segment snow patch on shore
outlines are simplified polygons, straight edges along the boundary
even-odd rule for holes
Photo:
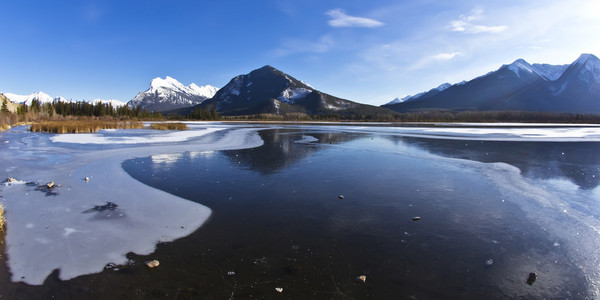
[[[157,132],[152,134],[136,136],[109,135],[105,135],[97,133],[81,134],[61,134],[51,137],[51,140],[56,143],[96,144],[138,144],[161,143],[167,143],[182,142],[226,129],[224,128],[206,128],[202,130],[176,131],[166,132]],[[107,131],[104,133],[113,133],[118,131]]]
[[[112,133],[124,136],[119,140],[103,137],[103,133],[91,134],[80,140],[80,135],[57,135],[37,134],[15,129],[2,137],[13,142],[10,150],[3,143],[0,147],[0,177],[13,177],[21,181],[35,184],[8,184],[2,187],[2,203],[5,207],[7,223],[5,241],[8,265],[12,281],[40,286],[54,270],[59,270],[59,279],[66,280],[87,274],[101,272],[108,263],[119,265],[127,263],[126,253],[132,252],[141,255],[151,255],[158,243],[172,241],[186,236],[197,230],[211,215],[210,208],[167,193],[143,184],[129,176],[120,165],[126,159],[150,156],[168,161],[168,157],[193,149],[198,153],[210,153],[214,151],[257,147],[264,143],[257,133],[260,128],[248,128],[233,126],[219,128],[199,125],[182,136],[168,132],[153,133],[152,137],[164,144],[149,144],[147,136],[142,139],[132,136],[140,131],[117,130]],[[98,141],[102,143],[125,144],[117,148],[100,149],[80,146],[91,141]],[[42,187],[50,180],[61,186],[49,190]]]

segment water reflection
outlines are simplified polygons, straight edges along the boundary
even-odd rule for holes
[[[466,159],[483,162],[503,162],[519,168],[525,177],[540,179],[550,179],[567,178],[582,189],[594,189],[600,185],[600,156],[596,154],[600,152],[600,143],[588,142],[571,142],[567,143],[555,142],[513,142],[444,140],[390,136],[390,140],[397,144],[403,143],[423,149],[431,153],[447,157]]]
[[[162,247],[155,256],[166,266],[176,266],[156,274],[171,286],[186,285],[189,279],[172,280],[178,276],[186,276],[199,283],[197,298],[227,298],[235,295],[270,298],[277,287],[283,287],[289,297],[303,299],[346,297],[387,299],[408,298],[431,299],[586,298],[588,290],[587,273],[578,266],[585,263],[595,267],[595,260],[575,259],[583,254],[568,249],[591,249],[582,246],[581,241],[595,241],[597,237],[573,225],[581,223],[577,218],[561,222],[560,230],[569,234],[556,235],[554,228],[527,215],[516,203],[528,197],[520,188],[504,190],[498,183],[483,175],[481,164],[439,158],[439,156],[490,162],[502,161],[523,168],[528,175],[552,166],[546,174],[550,178],[560,178],[570,168],[579,168],[584,159],[571,161],[571,155],[562,160],[551,155],[556,151],[568,153],[578,150],[566,144],[468,142],[397,137],[374,133],[346,133],[332,129],[294,129],[262,130],[263,146],[254,149],[226,151],[196,155],[186,152],[174,162],[167,164],[147,157],[124,162],[124,169],[136,179],[165,191],[211,207],[213,214],[209,222],[192,236]],[[533,287],[526,283],[530,271],[541,275]],[[318,142],[295,143],[304,136],[313,136]],[[367,275],[366,284],[356,284],[355,277]],[[557,179],[554,183],[572,189],[576,186]],[[201,287],[222,285],[224,281],[229,285],[216,290]],[[521,183],[521,177],[516,175],[513,182]],[[575,217],[559,214],[558,219]],[[550,215],[542,214],[543,219],[552,220]],[[535,206],[536,201],[521,201]],[[413,222],[415,216],[421,217],[421,221]],[[231,270],[236,276],[225,276]]]
[[[170,165],[176,162],[183,157],[183,153],[174,153],[170,154],[166,154],[152,155],[151,158],[153,164],[159,164]]]
[[[151,159],[154,166],[159,167],[170,166],[174,164],[183,159],[188,159],[209,158],[215,155],[216,151],[187,151],[182,153],[176,153],[158,154],[150,156],[150,160]]]
[[[596,188],[600,185],[600,155],[600,143],[588,142],[522,142],[500,141],[468,141],[435,139],[381,135],[380,138],[390,140],[397,147],[408,148],[417,148],[416,152],[423,150],[433,154],[451,158],[465,159],[487,163],[501,162],[509,164],[519,168],[525,177],[536,179],[568,179],[582,189],[589,190]],[[226,151],[222,153],[238,166],[266,174],[278,172],[300,160],[327,148],[322,146],[331,144],[338,145],[358,140],[370,140],[371,135],[365,134],[330,131],[304,131],[289,129],[264,130],[260,134],[265,144],[259,148],[235,151]],[[318,139],[316,143],[295,143],[303,138],[303,134]],[[365,142],[354,147],[377,147],[376,142],[370,145]]]
[[[229,158],[235,164],[247,169],[253,170],[265,174],[275,173],[289,166],[302,159],[310,156],[323,149],[322,147],[315,146],[316,143],[323,144],[340,144],[354,140],[365,135],[357,134],[352,134],[330,131],[303,131],[288,129],[275,129],[271,130],[260,131],[260,135],[264,142],[263,146],[257,148],[229,151],[224,151],[223,154]],[[297,143],[297,141],[302,141],[306,136],[313,137],[319,141],[304,143]]]

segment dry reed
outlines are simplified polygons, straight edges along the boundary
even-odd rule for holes
[[[103,129],[138,129],[143,128],[143,124],[138,121],[109,121],[91,120],[89,121],[54,121],[32,124],[29,130],[33,132],[41,132],[62,134],[67,133],[94,133]]]
[[[151,129],[158,130],[188,130],[189,128],[186,124],[177,122],[170,122],[166,123],[154,123],[150,124],[149,128]]]
[[[0,203],[0,232],[3,232],[6,220],[5,221],[4,214],[5,210],[4,206]]]

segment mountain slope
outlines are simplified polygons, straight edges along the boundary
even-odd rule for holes
[[[373,106],[361,104],[329,95],[321,92],[281,71],[267,65],[244,75],[237,76],[217,92],[213,98],[202,103],[198,107],[205,108],[215,107],[217,112],[223,115],[247,115],[263,113],[280,114],[292,113],[321,114],[366,114],[377,113],[388,114],[393,112]]]
[[[77,102],[60,96],[55,98],[45,93],[40,91],[27,95],[20,95],[9,93],[4,94],[11,102],[19,104],[26,104],[30,107],[32,102],[35,99],[39,100],[41,104],[46,103],[50,103],[54,101],[69,102]],[[117,107],[122,106],[127,104],[119,100],[109,99],[111,100],[95,99],[87,102],[93,104],[103,103],[104,104],[110,103],[113,107]]]
[[[4,94],[0,93],[0,107],[4,107],[5,104],[6,108],[9,112],[15,113],[16,112],[18,107],[19,107],[19,104],[13,102],[8,99]]]
[[[55,100],[53,98],[47,94],[40,91],[41,92],[37,92],[27,95],[20,95],[9,93],[5,93],[4,95],[11,101],[15,103],[24,104],[29,105],[30,106],[33,100],[36,99],[42,103],[49,103]]]
[[[161,112],[179,108],[190,107],[201,103],[207,99],[212,98],[217,91],[217,88],[209,85],[200,87],[193,83],[188,86],[185,86],[173,78],[166,76],[164,79],[159,77],[152,79],[150,87],[147,91],[138,93],[127,105],[132,108],[136,108],[139,106],[148,111],[154,111]]]
[[[464,83],[454,85],[440,92],[432,94],[424,94],[403,103],[382,106],[401,112],[443,109],[448,110],[474,110],[485,111],[498,110],[562,112],[585,113],[600,113],[600,60],[592,54],[584,54],[580,58],[570,65],[548,65],[536,64],[532,65],[521,59],[517,60],[511,64],[502,66],[498,70]]]
[[[596,57],[590,54],[583,54],[572,64],[571,64],[557,80],[551,83],[549,90],[553,96],[561,100],[561,104],[566,107],[572,107],[577,111],[600,112],[600,60]]]
[[[412,101],[421,97],[429,97],[442,91],[452,86],[450,83],[446,83],[439,85],[439,86],[428,91],[419,93],[414,95],[409,95],[402,98],[396,98],[384,105],[388,105],[395,104],[405,102]]]

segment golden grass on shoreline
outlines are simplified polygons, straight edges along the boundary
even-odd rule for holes
[[[140,129],[144,127],[143,123],[136,121],[110,121],[92,120],[90,121],[54,121],[32,124],[29,129],[32,132],[41,132],[62,134],[67,133],[94,133],[103,129]]]
[[[0,232],[3,232],[4,230],[5,223],[6,221],[4,217],[4,213],[5,211],[4,207],[0,202]]]
[[[149,125],[149,129],[160,130],[188,130],[189,128],[186,124],[178,122],[168,122],[166,123],[152,123]]]

